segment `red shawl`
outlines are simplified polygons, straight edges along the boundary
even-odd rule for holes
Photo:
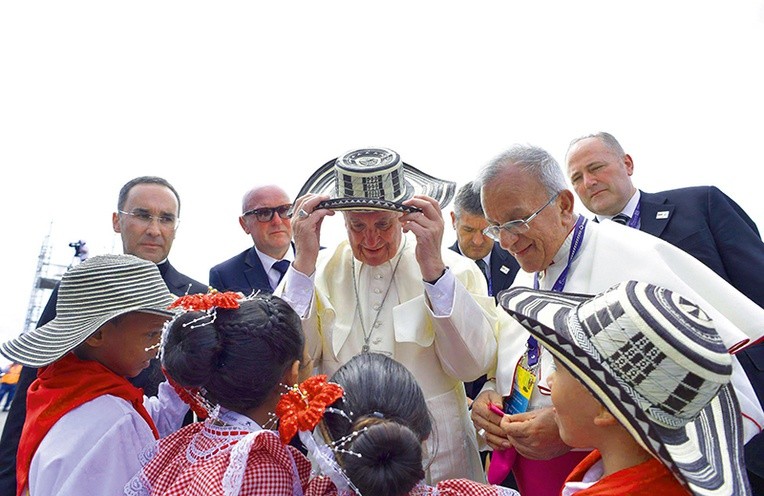
[[[27,485],[32,458],[43,439],[56,422],[70,411],[102,395],[110,395],[121,398],[132,404],[135,409],[147,423],[158,440],[158,431],[143,404],[143,391],[129,383],[126,379],[117,375],[99,362],[79,359],[73,353],[69,353],[50,365],[39,369],[37,379],[30,385],[27,395],[27,413],[17,453],[17,494],[21,496]]]

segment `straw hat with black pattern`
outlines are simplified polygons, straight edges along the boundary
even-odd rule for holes
[[[597,397],[642,446],[664,463],[694,495],[740,495],[751,494],[744,465],[741,414],[731,383],[732,359],[709,317],[695,304],[675,292],[646,283],[627,281],[595,296],[576,295],[511,287],[500,295],[500,305],[534,336]]]
[[[92,257],[77,265],[64,274],[61,280],[56,305],[56,317],[45,325],[0,345],[0,353],[9,359],[33,367],[42,367],[59,359],[82,343],[105,323],[118,316],[132,312],[142,312],[171,317],[174,313],[166,308],[176,299],[169,291],[155,263],[130,255],[101,255]]]
[[[420,210],[418,208],[407,206],[401,203],[417,194],[427,195],[435,199],[442,209],[448,205],[453,197],[456,184],[454,182],[442,180],[429,175],[402,161],[399,154],[387,148],[364,148],[351,151],[327,162],[314,173],[303,186],[298,194],[297,198],[309,193],[319,195],[326,195],[332,198],[317,204],[316,209],[326,208],[334,210],[386,210],[406,213]]]

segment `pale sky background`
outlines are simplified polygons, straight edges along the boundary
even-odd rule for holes
[[[360,1],[221,2],[217,1],[0,2],[0,163],[5,176],[0,201],[3,222],[0,339],[8,340],[23,330],[41,245],[50,231],[53,263],[68,265],[74,252],[67,243],[83,238],[92,254],[121,251],[121,243],[110,227],[118,190],[127,180],[140,175],[160,175],[175,185],[182,199],[181,225],[169,259],[179,270],[206,283],[209,268],[252,244],[237,224],[241,197],[252,184],[277,182],[293,195],[317,167],[346,150],[364,146],[387,146],[399,152],[405,161],[433,175],[462,183],[473,178],[483,164],[516,141],[545,147],[562,163],[569,139],[602,129],[613,133],[635,160],[635,184],[648,191],[714,183],[731,196],[764,228],[761,180],[764,103],[764,1],[548,1],[544,2]],[[330,245],[343,233],[339,216],[328,221],[323,244]],[[443,242],[455,239],[449,224]]]

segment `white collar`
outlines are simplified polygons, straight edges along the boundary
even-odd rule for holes
[[[639,203],[641,195],[640,190],[638,188],[635,192],[619,214],[623,214],[628,216],[630,219],[633,215]],[[599,223],[600,222],[606,219],[612,219],[615,215],[611,216],[597,215],[595,216]]]
[[[274,258],[262,252],[255,245],[254,248],[262,264],[266,271],[270,269],[273,265],[275,263],[280,260],[287,260],[290,262],[294,262],[294,251],[290,242],[290,244],[282,259],[278,259]]]

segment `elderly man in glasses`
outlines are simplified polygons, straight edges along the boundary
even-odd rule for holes
[[[244,232],[251,236],[253,243],[252,247],[210,269],[209,276],[209,285],[221,291],[237,291],[247,295],[260,291],[272,292],[276,287],[294,258],[294,250],[291,242],[292,236],[292,227],[288,213],[291,206],[291,200],[283,189],[274,185],[255,186],[244,195],[242,202],[242,213],[238,220]]]
[[[574,211],[574,198],[560,166],[550,154],[537,147],[516,145],[493,160],[484,168],[476,182],[481,192],[481,202],[490,225],[484,231],[516,258],[522,268],[512,285],[562,292],[590,294],[599,293],[624,280],[632,279],[663,286],[697,303],[711,318],[731,353],[760,338],[764,332],[764,310],[746,297],[692,256],[656,237],[610,222],[592,223]],[[568,473],[585,453],[572,451],[561,441],[546,379],[553,370],[551,356],[518,322],[501,330],[498,339],[498,360],[495,379],[488,382],[473,404],[472,419],[476,427],[494,449],[505,450],[501,457],[514,472],[521,494],[558,495]],[[743,425],[746,441],[758,433],[764,423],[764,415],[749,381],[738,362],[734,360],[732,382],[744,416]],[[623,356],[623,360],[648,361],[653,357]],[[495,467],[497,456],[494,452],[491,467]],[[596,318],[612,318],[604,312]],[[497,411],[500,406],[506,414]]]

